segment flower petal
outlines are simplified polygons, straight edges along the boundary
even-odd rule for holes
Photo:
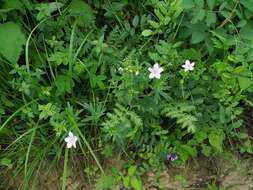
[[[186,65],[189,65],[190,63],[189,59],[188,61],[187,59],[185,62]]]
[[[71,148],[72,147],[72,143],[70,142],[67,143],[67,148]]]
[[[154,68],[159,68],[159,64],[157,63],[155,63],[153,67]]]
[[[154,73],[150,73],[149,76],[150,79],[153,79],[155,77]]]
[[[73,137],[74,136],[72,132],[70,131],[68,135],[70,136],[68,137]]]
[[[70,137],[67,137],[63,140],[68,143],[70,141]]]
[[[154,77],[158,79],[160,79],[161,75],[159,72],[159,74],[157,73]]]

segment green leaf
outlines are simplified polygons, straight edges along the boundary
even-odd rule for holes
[[[128,174],[129,176],[133,176],[134,175],[136,171],[136,167],[134,166],[130,166],[128,169]]]
[[[242,76],[238,77],[237,78],[241,89],[244,90],[251,86],[252,84],[253,86],[253,79],[248,77],[240,77]]]
[[[195,4],[199,7],[203,8],[204,6],[204,0],[194,0]]]
[[[253,0],[240,0],[240,3],[244,5],[243,6],[253,12]]]
[[[59,113],[60,109],[60,108],[55,105],[51,104],[53,103],[49,103],[45,105],[39,105],[39,111],[41,111],[39,118],[42,119],[47,119],[47,118],[52,116],[58,113]]]
[[[96,185],[96,189],[100,190],[109,189],[113,188],[115,181],[115,180],[114,176],[109,175],[105,175],[105,174],[101,176],[97,181]]]
[[[208,156],[206,157],[210,156],[211,152],[211,147],[204,144],[202,144],[202,148],[201,152],[206,156]]]
[[[212,130],[210,134],[208,135],[209,143],[220,152],[222,152],[222,149],[223,141],[225,137],[225,136],[222,130],[215,129],[217,130]]]
[[[88,4],[81,0],[73,0],[70,4],[68,10],[71,16],[73,16],[77,18],[77,23],[81,26],[89,26],[94,23],[95,19],[92,8]]]
[[[130,176],[127,176],[123,178],[123,184],[125,188],[128,188],[130,184]]]
[[[12,63],[16,63],[18,60],[22,50],[22,46],[25,44],[26,40],[25,36],[21,29],[21,28],[18,24],[11,22],[7,22],[9,23],[1,24],[0,25],[0,54],[5,58]]]
[[[190,26],[188,30],[192,33],[191,43],[194,44],[198,43],[202,41],[206,38],[207,34],[205,30],[206,30],[206,25],[201,22],[202,23],[198,23]]]
[[[203,9],[199,9],[201,10],[196,11],[194,14],[193,18],[191,22],[193,23],[191,24],[195,24],[199,21],[202,21],[204,19],[205,15],[205,10]]]
[[[153,31],[152,33],[152,30],[147,29],[143,31],[142,34],[142,35],[146,37],[152,35]]]
[[[215,0],[207,0],[207,4],[210,10],[212,10],[214,8],[215,4]]]
[[[131,185],[134,189],[135,190],[142,190],[142,184],[140,180],[135,177],[132,177],[131,180]]]
[[[182,3],[181,4],[183,9],[190,9],[194,7],[195,7],[195,5],[193,1],[194,0],[182,0]]]
[[[241,29],[240,34],[241,38],[248,40],[253,40],[253,22],[249,22]]]
[[[2,8],[4,9],[15,10],[22,10],[23,8],[23,6],[20,0],[9,0],[5,1],[5,2]]]
[[[215,23],[216,21],[216,14],[215,13],[211,11],[207,11],[206,18],[206,22],[207,26],[211,26],[210,25]]]
[[[13,166],[13,163],[12,165],[11,160],[7,158],[4,158],[0,160],[0,166],[5,166],[9,168],[10,170]]]
[[[67,93],[71,93],[73,86],[74,88],[74,84],[73,80],[70,76],[66,75],[60,75],[58,76],[57,77],[55,83],[57,87],[57,95],[64,95],[67,91]]]

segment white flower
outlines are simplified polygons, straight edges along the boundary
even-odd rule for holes
[[[73,146],[75,149],[76,147],[76,141],[79,139],[75,136],[74,136],[72,132],[70,131],[68,135],[70,135],[64,139],[67,144],[67,148],[71,148]]]
[[[123,70],[122,66],[121,68],[120,66],[118,69],[119,72],[122,72]]]
[[[161,75],[161,71],[162,73],[164,71],[162,67],[159,67],[158,63],[155,63],[153,66],[153,68],[148,68],[149,72],[150,70],[149,78],[151,79],[155,78],[160,79]]]
[[[188,60],[186,60],[184,65],[181,66],[183,67],[185,72],[189,71],[193,71],[194,70],[194,66],[195,64],[193,61],[192,63]]]
[[[139,75],[139,71],[136,71],[135,74],[136,76]]]

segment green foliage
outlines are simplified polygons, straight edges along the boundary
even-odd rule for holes
[[[25,38],[24,32],[23,34],[21,27],[17,24],[13,22],[6,22],[8,23],[0,24],[0,42],[1,40],[0,49],[0,54],[5,58],[12,63],[16,63],[17,62],[22,51],[22,47],[25,43],[26,39]]]
[[[195,158],[199,155],[210,156],[221,153],[230,148],[241,153],[253,154],[251,130],[253,81],[253,29],[252,25],[253,11],[251,0],[232,1],[228,0],[159,0],[121,1],[61,0],[49,2],[6,0],[0,3],[0,168],[11,169],[16,174],[24,179],[18,189],[27,189],[31,183],[31,189],[36,189],[36,181],[45,160],[59,161],[64,159],[71,161],[69,157],[78,155],[90,164],[93,158],[102,173],[97,188],[104,189],[143,189],[137,166],[130,165],[124,172],[116,171],[109,175],[104,174],[99,160],[120,153],[138,162],[146,170],[151,168],[162,169],[167,162],[165,156],[172,152],[178,155],[178,159],[170,164],[177,165],[184,164],[189,158]],[[78,135],[77,148],[64,153],[66,143],[64,139],[70,131]],[[159,77],[151,79],[149,75],[156,62],[163,70]],[[185,71],[182,67],[187,60],[195,63],[193,70]],[[67,161],[64,168],[63,188],[65,187],[68,168]],[[186,186],[186,182],[181,176],[177,176],[177,180]],[[86,173],[96,173],[87,169]]]
[[[108,118],[105,123],[102,124],[103,126],[102,130],[104,133],[105,140],[112,140],[112,142],[119,146],[124,146],[124,145],[129,143],[129,140],[135,141],[133,140],[141,133],[143,124],[141,119],[136,113],[129,110],[118,104],[117,103],[116,108],[115,107],[113,113],[108,113],[107,116]]]
[[[186,103],[177,103],[173,104],[167,104],[162,111],[162,115],[163,114],[167,117],[171,118],[172,119],[176,119],[176,122],[183,128],[187,128],[187,131],[193,133],[196,131],[197,127],[195,123],[197,122],[197,118],[194,116],[192,112],[193,112],[197,109],[194,106],[185,104]]]

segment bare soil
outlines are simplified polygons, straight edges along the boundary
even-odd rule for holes
[[[222,158],[199,158],[196,160],[189,161],[184,167],[175,167],[169,164],[163,171],[150,171],[141,177],[146,190],[196,190],[207,189],[208,184],[215,184],[219,187],[222,187],[227,190],[253,190],[253,158],[237,158],[230,154]],[[73,164],[72,171],[69,173],[67,190],[95,190],[95,180],[98,176],[96,170],[93,176],[87,177],[78,159]],[[55,168],[47,172],[46,168],[40,173],[35,190],[61,190],[62,170],[63,169]],[[21,182],[19,178],[11,178],[1,190],[14,190],[18,189],[17,185]],[[112,166],[116,167],[120,169],[122,166],[124,161],[120,158],[114,157],[114,158],[106,162],[106,168],[110,168]],[[183,185],[182,181],[178,180],[176,176],[181,176],[186,182]],[[3,176],[0,175],[0,182],[3,181]]]

